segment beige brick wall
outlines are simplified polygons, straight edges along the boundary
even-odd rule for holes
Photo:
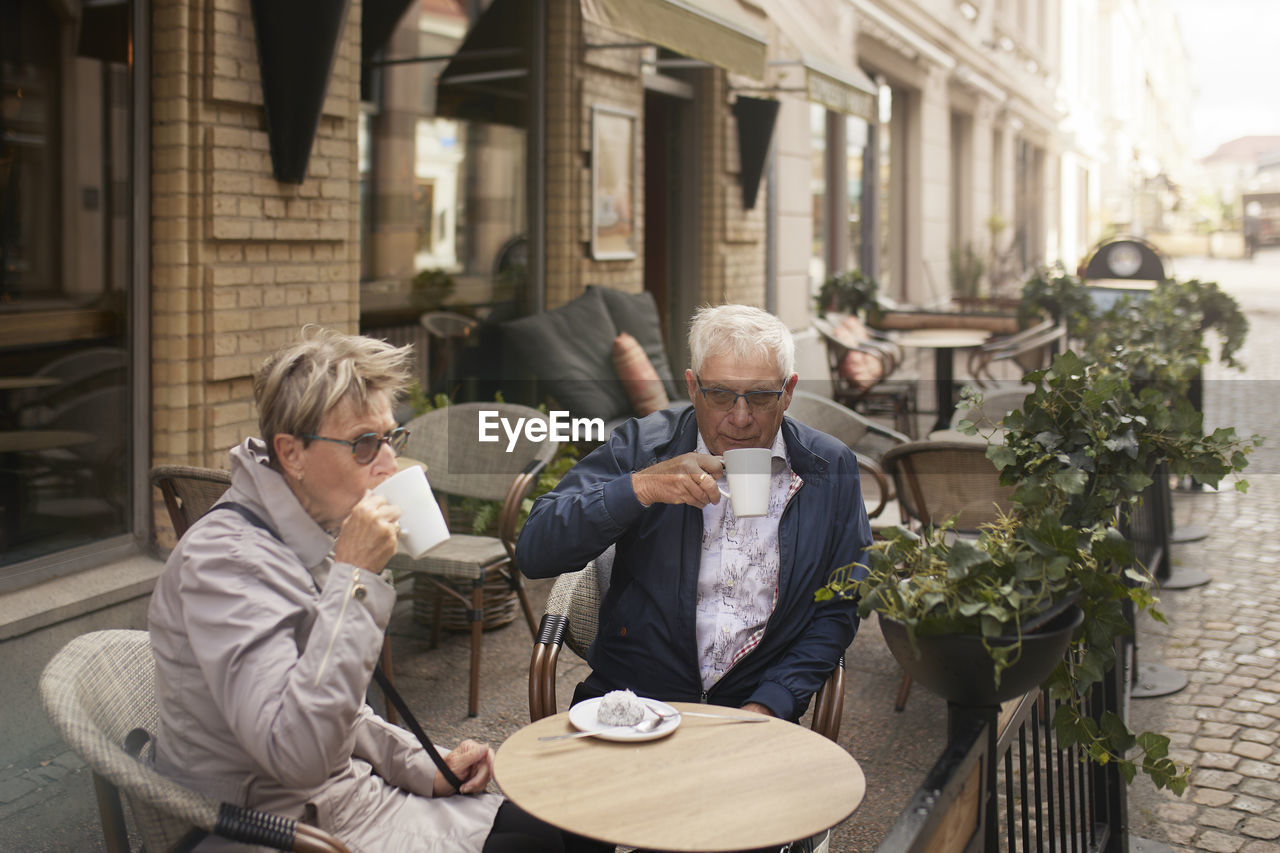
[[[601,284],[628,291],[642,291],[644,284],[644,236],[643,159],[644,99],[639,50],[622,48],[583,50],[582,44],[634,43],[633,39],[583,21],[576,0],[548,0],[548,169],[545,213],[547,225],[547,304],[552,308],[579,295],[588,284]],[[730,108],[731,97],[725,72],[714,69],[704,72],[699,122],[704,131],[698,156],[700,177],[698,223],[701,247],[697,302],[740,301],[764,305],[764,188],[754,210],[742,211],[735,121]],[[630,260],[595,261],[590,254],[591,202],[591,120],[595,104],[634,112],[637,119],[637,258]]]
[[[590,254],[591,202],[591,138],[592,106],[601,105],[631,112],[636,116],[637,142],[637,180],[643,175],[642,134],[644,95],[640,80],[639,49],[582,50],[582,43],[602,44],[632,40],[582,21],[576,0],[548,0],[547,195],[545,205],[547,228],[547,305],[551,308],[575,298],[590,284],[600,284],[635,293],[643,289],[643,185],[638,183],[635,210],[637,229],[637,257],[629,260],[596,261]]]
[[[359,256],[357,146],[361,0],[353,0],[340,41],[304,183],[280,184],[272,175],[253,24],[248,0],[153,0],[152,250],[153,462],[225,467],[227,449],[256,432],[250,373],[268,352],[294,337],[304,323],[318,323],[349,331],[357,330]],[[158,515],[157,530],[168,531],[168,522]]]

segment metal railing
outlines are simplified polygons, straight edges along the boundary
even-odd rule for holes
[[[1051,723],[1059,703],[1036,690],[1002,707],[948,706],[948,742],[942,754],[880,845],[876,853],[1095,853],[1121,853],[1128,850],[1126,783],[1114,762],[1101,766],[1087,759],[1078,745],[1062,748]],[[1161,465],[1155,472],[1155,480],[1121,528],[1134,545],[1137,560],[1157,574],[1168,555],[1169,530],[1168,470]],[[1132,635],[1117,640],[1116,666],[1086,696],[1083,710],[1098,722],[1107,711],[1127,721],[1133,674],[1136,669],[1136,644]]]
[[[1052,718],[1058,704],[1036,689],[1001,708],[948,705],[948,743],[942,755],[877,849],[879,853],[993,853],[997,851],[1046,853],[1119,853],[1127,849],[1125,783],[1115,765],[1100,766],[1088,761],[1078,745],[1063,749],[1053,731]],[[1121,676],[1114,673],[1093,688],[1086,700],[1086,710],[1097,720],[1106,710],[1119,714],[1123,693]]]

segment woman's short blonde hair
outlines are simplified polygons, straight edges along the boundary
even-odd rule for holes
[[[366,411],[373,395],[384,392],[393,403],[403,395],[411,380],[412,346],[396,347],[382,340],[342,333],[315,325],[303,327],[299,340],[276,351],[261,365],[254,378],[254,398],[258,409],[260,436],[268,446],[272,464],[276,465],[273,437],[278,434],[300,436],[318,433],[326,416],[344,400],[351,400],[359,411]]]
[[[692,370],[699,373],[706,358],[730,356],[742,361],[761,356],[776,363],[780,379],[785,382],[794,372],[795,356],[794,338],[785,324],[774,315],[759,308],[740,304],[699,307],[692,317],[688,340]]]

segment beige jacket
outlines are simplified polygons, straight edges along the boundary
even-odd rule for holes
[[[155,740],[158,771],[221,800],[301,818],[308,813],[358,853],[392,853],[396,851],[480,851],[502,798],[491,794],[431,799],[435,767],[411,734],[378,718],[363,701],[395,600],[395,589],[379,576],[331,559],[332,538],[307,515],[280,475],[267,466],[265,444],[251,438],[231,451],[232,486],[226,498],[247,506],[279,534],[279,540],[228,509],[209,513],[178,543],[158,581],[149,608],[149,628],[156,665],[160,721]],[[246,849],[216,838],[199,846],[200,851]]]

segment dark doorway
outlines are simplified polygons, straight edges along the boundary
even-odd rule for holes
[[[649,89],[645,97],[644,140],[644,287],[654,298],[663,321],[667,350],[678,375],[687,361],[684,336],[687,320],[698,300],[696,259],[697,255],[695,143],[692,99]]]

